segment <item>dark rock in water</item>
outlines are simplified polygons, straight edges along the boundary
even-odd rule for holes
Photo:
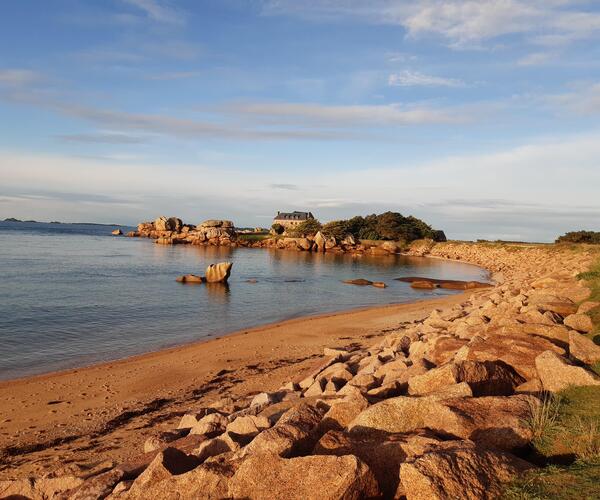
[[[112,231],[111,234],[116,236],[121,235],[123,234],[121,230],[122,229],[116,229]]]
[[[176,279],[177,282],[184,283],[201,283],[205,282],[205,278],[196,275],[190,274],[186,275],[184,275],[177,278]]]
[[[411,282],[411,287],[417,289],[427,289],[431,290],[436,288],[439,286],[438,285],[430,281],[415,281]]]
[[[411,287],[415,288],[430,289],[438,287],[446,289],[463,290],[490,287],[491,284],[475,281],[445,280],[421,277],[404,277],[400,278],[396,278],[396,280],[403,282],[411,283]]]
[[[373,285],[373,282],[365,279],[354,279],[352,280],[347,280],[343,281],[343,283],[348,284],[363,286]]]

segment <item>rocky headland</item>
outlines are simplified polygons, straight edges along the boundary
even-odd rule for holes
[[[292,237],[284,235],[270,235],[263,238],[254,239],[246,238],[247,234],[238,234],[232,221],[226,220],[207,220],[197,225],[185,224],[180,218],[162,216],[151,222],[144,222],[139,224],[136,231],[128,232],[127,236],[154,239],[157,244],[170,245],[181,244],[223,246],[235,247],[280,249],[302,251],[348,253],[367,253],[373,255],[382,255],[397,254],[405,249],[405,244],[393,241],[381,241],[357,240],[350,234],[341,239],[325,235],[321,231],[301,237]]]
[[[498,498],[505,482],[536,467],[528,453],[535,431],[532,421],[544,403],[543,395],[574,386],[599,386],[600,378],[588,366],[600,360],[600,348],[585,336],[593,327],[589,313],[600,305],[589,301],[590,291],[575,276],[589,269],[596,255],[584,247],[418,242],[408,253],[471,262],[493,271],[496,284],[492,288],[473,289],[419,319],[386,328],[374,343],[326,347],[312,369],[303,369],[274,390],[254,391],[234,398],[215,394],[180,410],[185,413],[171,429],[161,429],[139,444],[139,456],[83,475],[51,473],[43,477],[0,482],[0,497],[14,495],[30,498],[253,498],[351,499],[370,498],[405,498],[409,500],[460,498],[477,499]],[[207,240],[230,239],[219,232]],[[230,229],[224,226],[204,226],[203,229]]]

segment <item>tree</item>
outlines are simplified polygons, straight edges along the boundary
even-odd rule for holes
[[[321,223],[316,219],[307,219],[297,226],[292,229],[288,231],[291,235],[298,237],[313,235],[320,231],[322,227]]]
[[[343,240],[348,234],[352,234],[349,225],[349,221],[345,220],[338,220],[336,221],[332,221],[323,225],[322,227],[322,231],[325,235],[329,237],[333,236],[339,241]]]
[[[556,241],[558,243],[581,243],[596,244],[600,244],[600,232],[588,231],[577,231],[575,232],[568,232],[564,235],[560,236]]]
[[[276,233],[274,234],[281,235],[285,230],[285,229],[282,225],[278,223],[274,223],[271,227],[271,229]]]

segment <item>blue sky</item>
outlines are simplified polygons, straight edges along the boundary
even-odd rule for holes
[[[178,215],[190,223],[217,217],[233,218],[238,225],[268,226],[276,210],[312,210],[322,221],[393,209],[422,218],[456,238],[498,238],[549,241],[568,229],[600,229],[600,4],[583,0],[412,1],[392,0],[224,0],[186,1],[164,0],[40,1],[3,2],[0,28],[0,217],[134,223],[161,215]]]

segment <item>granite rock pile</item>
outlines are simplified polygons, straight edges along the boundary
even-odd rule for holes
[[[155,239],[157,244],[182,244],[205,245],[227,246],[234,245],[237,239],[237,234],[232,221],[224,220],[207,220],[196,226],[185,224],[178,218],[174,217],[168,218],[162,216],[151,222],[144,222],[139,224],[136,230],[127,234],[131,237],[142,237]]]

